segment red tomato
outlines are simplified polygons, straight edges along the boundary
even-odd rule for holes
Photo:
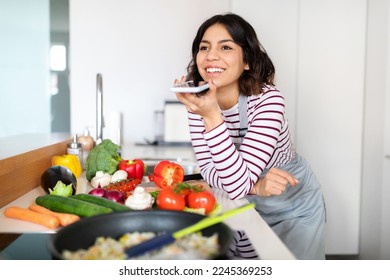
[[[188,195],[192,192],[191,191],[190,189],[184,189],[180,191],[179,194],[186,200]]]
[[[182,166],[176,163],[165,160],[161,161],[155,166],[154,171],[154,180],[155,184],[161,188],[163,188],[172,187],[174,184],[182,182],[184,178],[184,170]]]
[[[216,199],[214,195],[209,191],[203,190],[205,191],[196,192],[192,192],[187,195],[187,203],[188,207],[193,208],[204,208],[206,214],[210,213],[214,208],[216,203]]]
[[[183,196],[174,192],[170,187],[161,190],[158,194],[156,200],[157,207],[164,210],[173,210],[180,211],[184,210],[185,206],[185,200]]]

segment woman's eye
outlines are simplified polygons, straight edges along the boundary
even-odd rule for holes
[[[223,46],[222,45],[222,50],[230,50],[233,49],[229,46],[225,46],[227,45]]]
[[[204,51],[208,49],[208,47],[206,46],[200,46],[199,50]]]

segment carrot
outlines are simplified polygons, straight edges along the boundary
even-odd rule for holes
[[[47,214],[51,215],[55,217],[60,221],[60,225],[62,226],[66,226],[74,222],[79,220],[81,218],[77,215],[68,213],[64,213],[56,212],[39,205],[35,204],[31,204],[29,207],[30,210],[40,213]]]
[[[42,225],[47,227],[51,229],[55,229],[59,227],[61,225],[60,224],[59,220],[55,217],[51,215],[39,213],[28,209],[22,208],[15,206],[11,206],[13,207],[6,208],[4,212],[5,216],[11,218],[22,220]]]

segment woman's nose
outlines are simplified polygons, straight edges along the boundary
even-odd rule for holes
[[[207,56],[207,60],[217,60],[219,59],[219,55],[216,49],[212,48],[211,48],[208,53]]]

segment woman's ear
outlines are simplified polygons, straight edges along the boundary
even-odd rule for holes
[[[249,64],[247,63],[244,68],[244,70],[250,70]]]

